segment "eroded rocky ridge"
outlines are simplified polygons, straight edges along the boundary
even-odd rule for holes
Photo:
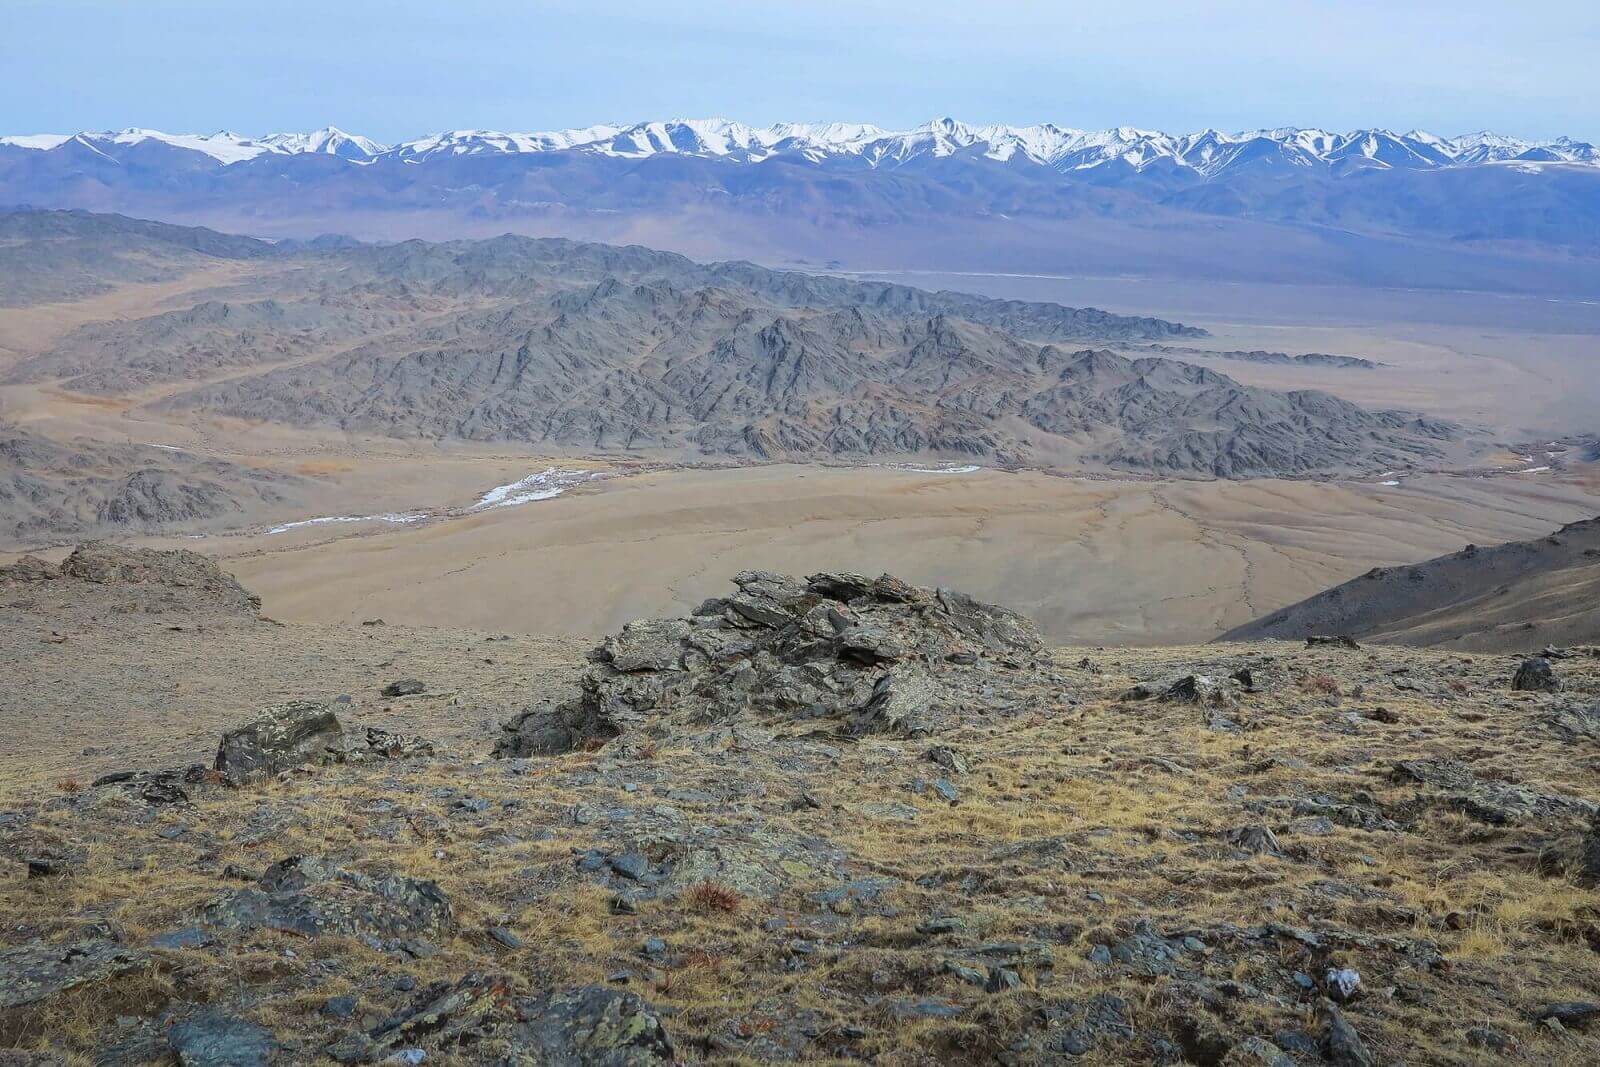
[[[283,250],[272,255],[270,267],[156,315],[86,325],[10,370],[9,382],[46,383],[105,397],[142,393],[161,414],[199,412],[415,439],[510,441],[563,450],[641,451],[757,460],[910,456],[1212,477],[1297,476],[1409,467],[1438,461],[1467,435],[1461,426],[1411,413],[1368,409],[1321,392],[1258,390],[1209,369],[1158,354],[1116,355],[1111,346],[1181,342],[1205,331],[1169,320],[766,268],[742,262],[704,264],[650,249],[507,236],[488,240]],[[112,248],[127,238],[113,226],[104,237]]]
[[[938,733],[967,716],[1016,714],[1023,686],[1049,686],[1053,680],[1039,635],[1024,617],[951,590],[917,588],[887,573],[875,579],[852,573],[818,573],[802,581],[770,572],[748,571],[735,575],[736,594],[704,602],[690,618],[635,621],[594,649],[578,698],[549,709],[532,710],[508,724],[495,753],[504,756],[549,755],[617,740],[636,746],[681,730],[750,725],[788,730],[800,725],[850,736],[877,734],[914,737]]]
[[[35,542],[158,532],[180,527],[187,530],[212,524],[241,523],[257,509],[278,507],[297,498],[308,487],[305,478],[172,449],[78,439],[62,443],[25,430],[0,424],[0,538],[12,542]]]

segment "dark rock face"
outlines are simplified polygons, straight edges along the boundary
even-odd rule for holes
[[[89,940],[66,944],[33,943],[0,952],[0,1010],[32,1004],[69,989],[134,971],[149,964],[149,957],[144,953],[130,950],[110,940]]]
[[[1512,680],[1512,689],[1516,691],[1557,692],[1562,688],[1549,660],[1542,657],[1531,657],[1524,660],[1519,666]]]
[[[887,574],[875,580],[852,574],[817,574],[804,581],[767,572],[747,571],[734,577],[737,593],[703,603],[690,618],[632,622],[593,652],[578,698],[551,709],[533,709],[505,725],[497,756],[553,754],[602,743],[646,726],[821,720],[848,734],[920,735],[935,732],[956,718],[964,706],[1003,708],[1002,682],[1044,684],[1040,636],[1023,616],[952,591],[917,588]]]
[[[321,761],[342,750],[343,738],[342,729],[331,705],[314,702],[300,701],[268,706],[257,720],[222,735],[214,766],[229,785],[240,786],[262,780],[294,766]]]
[[[181,1067],[266,1067],[279,1046],[268,1031],[249,1021],[215,1012],[207,1012],[172,1026],[167,1037]]]
[[[533,1057],[530,1061],[552,1067],[648,1067],[675,1062],[672,1045],[657,1015],[639,996],[599,986],[589,986],[516,1002],[520,1023],[515,1038],[519,1053]]]
[[[382,938],[435,934],[452,924],[451,904],[436,883],[395,875],[379,878],[352,871],[315,857],[292,857],[267,868],[255,886],[238,891],[208,905],[201,918],[207,926],[232,929],[275,929],[312,937],[329,933]]]

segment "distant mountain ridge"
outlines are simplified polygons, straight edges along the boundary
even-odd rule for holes
[[[653,122],[548,132],[451,131],[388,146],[329,126],[311,133],[178,135],[148,130],[0,138],[0,205],[109,211],[272,238],[307,239],[330,233],[365,240],[484,238],[507,232],[673,249],[703,260],[743,259],[812,268],[1061,274],[1538,293],[1589,300],[1600,290],[1600,148],[1579,140],[1531,141],[1486,133],[1451,138],[1370,129],[1341,133],[1296,128],[1175,135],[1129,128],[1090,132],[1057,126],[975,126],[945,118],[905,132],[848,123],[747,125],[721,120]]]
[[[1160,164],[1190,170],[1209,180],[1239,169],[1271,165],[1330,169],[1426,169],[1520,163],[1600,166],[1600,147],[1575,139],[1532,140],[1482,132],[1446,138],[1418,130],[1402,133],[1376,128],[1339,133],[1313,128],[1289,127],[1227,133],[1213,129],[1178,135],[1126,126],[1097,131],[1055,125],[971,125],[945,117],[905,131],[861,123],[781,123],[760,127],[720,118],[653,121],[540,132],[452,130],[388,145],[329,126],[309,133],[281,133],[252,138],[223,130],[213,134],[172,134],[150,129],[0,137],[0,146],[47,152],[76,144],[115,158],[121,149],[150,142],[198,153],[227,166],[265,155],[334,155],[360,164],[386,158],[417,163],[444,156],[578,152],[633,159],[662,155],[684,155],[752,163],[785,156],[817,163],[857,163],[874,168],[902,167],[919,159],[966,155],[1002,162],[1020,159],[1066,172],[1117,165],[1137,171]]]

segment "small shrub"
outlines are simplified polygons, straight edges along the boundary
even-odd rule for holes
[[[691,909],[704,913],[732,913],[738,911],[742,903],[742,898],[738,891],[721,883],[707,880],[699,883],[690,888],[686,894],[686,902]]]
[[[1302,682],[1302,686],[1306,691],[1331,696],[1337,696],[1341,695],[1341,688],[1337,680],[1326,674],[1317,674],[1308,677]]]

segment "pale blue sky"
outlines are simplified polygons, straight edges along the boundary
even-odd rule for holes
[[[0,133],[62,132],[141,125],[177,132],[305,130],[330,123],[386,142],[450,128],[543,129],[650,118],[723,116],[751,122],[836,119],[906,127],[945,113],[972,122],[1051,122],[1089,128],[1128,124],[1179,132],[1211,126],[1230,129],[1280,125],[1421,127],[1446,135],[1484,128],[1525,136],[1600,139],[1600,6],[1591,0],[1396,0],[1041,3],[1016,0],[749,0],[745,3],[457,0],[258,0],[0,0]]]

